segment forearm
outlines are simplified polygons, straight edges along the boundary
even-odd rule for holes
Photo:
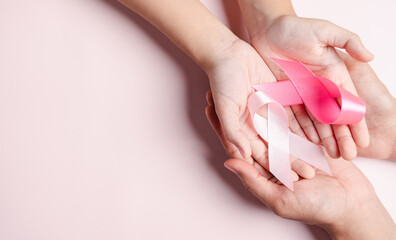
[[[188,55],[199,65],[203,68],[212,63],[218,52],[232,44],[237,38],[230,30],[217,20],[201,2],[197,0],[117,0],[121,3],[144,18],[158,29],[164,34],[177,46]]]
[[[249,33],[253,35],[256,30],[264,27],[272,21],[272,20],[284,15],[295,15],[295,12],[293,8],[291,0],[238,0],[244,20],[245,20]]]
[[[391,156],[387,159],[394,161],[396,161],[396,136],[394,136],[393,145],[393,150]],[[395,104],[396,107],[396,98],[392,97],[393,101]]]
[[[335,225],[327,226],[323,226],[329,233],[334,240],[360,240],[383,239],[396,240],[396,226],[391,217],[382,204],[377,198],[373,203],[367,203],[364,207],[360,208],[358,212],[354,215],[345,216],[346,221],[341,223],[336,223]]]
[[[391,156],[387,159],[394,161],[396,161],[396,136],[394,136],[395,140],[394,138],[393,145],[393,150]]]

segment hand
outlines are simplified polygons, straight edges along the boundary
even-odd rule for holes
[[[209,77],[214,100],[218,106],[218,114],[223,126],[226,139],[226,152],[231,156],[247,159],[253,163],[258,162],[257,167],[267,167],[266,148],[264,143],[249,125],[249,115],[246,105],[248,95],[253,92],[251,84],[260,83],[276,80],[256,51],[248,44],[240,40],[205,7],[200,1],[190,0],[152,0],[148,1],[132,0],[118,0],[123,4],[140,15],[155,26],[200,66],[205,70]],[[295,179],[299,179],[296,172],[303,177],[313,177],[315,171],[311,166],[295,159],[292,166]],[[295,118],[291,125],[298,124]],[[238,147],[239,151],[234,148]]]
[[[317,173],[315,177],[309,180],[305,179],[294,183],[294,192],[290,191],[284,186],[279,185],[268,180],[268,176],[261,174],[248,163],[237,159],[230,159],[224,164],[227,168],[238,175],[245,186],[249,190],[272,210],[276,214],[284,218],[302,221],[308,224],[315,224],[325,229],[335,239],[361,240],[370,239],[396,239],[396,226],[391,217],[378,199],[372,186],[366,178],[352,162],[339,159],[329,159],[329,163],[333,173],[333,177]]]
[[[241,40],[236,40],[228,47],[222,50],[214,60],[212,65],[205,70],[209,77],[211,87],[211,91],[207,95],[208,102],[212,105],[216,104],[216,112],[208,112],[220,120],[222,135],[219,135],[226,151],[230,157],[246,159],[257,167],[262,172],[268,168],[267,147],[264,142],[255,131],[251,121],[247,104],[248,96],[254,92],[252,85],[266,82],[277,81],[264,62],[254,49],[248,44]],[[293,176],[294,180],[298,179],[298,175],[305,178],[312,178],[315,173],[314,169],[307,164],[297,159],[293,159],[292,164]],[[290,126],[299,125],[294,117],[291,117]],[[291,108],[285,109],[291,114]]]
[[[275,5],[274,1],[261,1],[239,0],[246,23],[252,45],[267,63],[277,79],[288,79],[282,70],[271,61],[268,56],[300,61],[310,68],[316,75],[328,78],[349,91],[356,94],[356,90],[352,82],[346,67],[334,47],[343,48],[353,57],[360,61],[370,61],[374,56],[364,48],[358,36],[327,21],[315,19],[308,19],[295,16],[291,4],[286,1],[279,1],[280,6],[273,7],[269,4]],[[317,144],[322,143],[330,156],[335,158],[341,156],[347,159],[353,159],[357,154],[356,145],[362,148],[367,147],[369,140],[367,127],[364,120],[357,124],[351,125],[332,125],[322,124],[308,114],[303,104],[291,107],[307,138]],[[281,8],[286,9],[286,13],[282,12]],[[296,129],[290,128],[294,133]]]
[[[396,100],[390,93],[386,87],[379,79],[371,67],[366,63],[361,63],[353,59],[346,54],[340,52],[340,56],[343,58],[360,97],[365,101],[367,106],[366,119],[369,131],[370,139],[370,143],[368,147],[363,149],[358,148],[358,155],[366,157],[384,159],[391,159],[396,161]]]
[[[284,186],[276,183],[274,177],[265,170],[259,171],[248,162],[237,159],[231,159],[224,162],[227,168],[238,175],[246,187],[258,198],[279,216],[321,226],[326,230],[336,239],[362,240],[367,239],[395,239],[396,228],[392,219],[379,201],[371,184],[352,162],[341,159],[329,159],[329,164],[334,176],[329,176],[319,171],[313,179],[304,179],[294,183],[294,193]],[[224,135],[221,129],[221,125],[215,114],[215,109],[214,105],[209,105],[206,110],[209,121],[221,140],[224,141]]]
[[[287,59],[291,59],[303,62],[306,65],[313,71],[315,75],[324,77],[330,79],[338,85],[356,94],[356,90],[352,82],[346,67],[334,48],[335,47],[345,48],[352,56],[361,61],[367,61],[371,60],[372,56],[363,46],[356,35],[329,22],[321,20],[300,18],[295,16],[284,16],[275,19],[266,27],[251,36],[251,43],[260,54],[266,61],[279,80],[287,78],[271,61],[267,56],[272,56]],[[308,115],[305,108],[301,105],[292,107],[297,119],[303,127],[307,137],[315,142],[318,142],[318,134],[329,155],[333,157],[339,157],[340,155],[347,159],[353,159],[356,155],[356,145],[363,148],[367,147],[369,138],[366,124],[364,120],[357,124],[351,125],[350,128],[346,125],[329,125],[323,124]]]

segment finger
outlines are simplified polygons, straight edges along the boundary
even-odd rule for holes
[[[289,127],[291,131],[292,132],[304,138],[308,138],[307,137],[304,132],[302,128],[297,120],[295,115],[290,107],[286,107],[285,109],[289,122]]]
[[[242,158],[247,158],[251,156],[251,148],[248,140],[241,130],[240,118],[239,113],[239,107],[234,105],[224,104],[221,102],[216,102],[216,106],[215,110],[221,125],[224,135],[226,139],[237,147],[241,154]]]
[[[224,149],[226,153],[229,157],[238,158],[242,158],[242,157],[238,149],[224,137],[223,131],[220,124],[219,120],[215,112],[214,105],[210,105],[205,108],[205,113],[210,124],[212,128],[215,132],[223,146]]]
[[[226,152],[229,157],[240,158],[242,158],[241,157],[240,153],[236,147],[225,138],[218,118],[215,112],[215,108],[214,105],[210,105],[206,107],[205,112],[211,126],[215,132],[223,146]],[[265,163],[260,163],[251,157],[249,157],[249,158],[245,160],[251,164],[259,171],[261,175],[268,178],[272,176],[272,174],[266,170],[269,168],[264,168]],[[268,155],[265,152],[264,156]],[[267,149],[266,145],[265,147],[265,151]],[[264,161],[266,160],[261,160]]]
[[[334,135],[332,127],[330,125],[321,123],[316,119],[308,112],[308,116],[310,117],[313,122],[318,133],[322,143],[328,155],[333,158],[337,158],[341,156],[340,155],[336,139]]]
[[[368,64],[358,62],[350,57],[350,56],[340,51],[336,51],[339,55],[344,61],[347,68],[350,73],[351,78],[356,88],[358,88],[360,81],[364,81],[367,79],[359,77],[355,78],[353,76],[354,73],[359,72],[359,74],[365,74],[362,76],[369,76],[372,70]],[[359,124],[355,124],[350,126],[353,138],[358,147],[362,148],[366,148],[369,144],[369,133],[367,125],[365,118]],[[370,71],[366,72],[367,70],[363,73],[361,69],[367,69]],[[370,78],[371,81],[373,79],[378,81],[378,78]],[[359,93],[359,89],[357,89],[358,94]]]
[[[304,106],[302,105],[295,105],[290,107],[293,111],[295,117],[305,134],[310,141],[316,144],[320,144],[320,138],[318,133],[315,127]]]
[[[263,168],[264,167],[252,158],[253,162],[252,164],[254,168],[255,167],[259,172],[259,174],[268,179],[272,177],[273,176],[267,169]]]
[[[271,176],[273,177],[268,178],[268,181],[272,181],[270,182],[275,183],[277,184],[278,180],[275,176]]]
[[[369,142],[370,137],[369,136],[369,132],[365,118],[363,118],[358,124],[354,124],[349,126],[352,134],[353,139],[357,146],[361,148],[365,148],[368,147],[370,140]]]
[[[328,46],[336,47],[338,48],[345,49],[348,54],[355,59],[362,62],[367,62],[373,60],[374,56],[371,52],[366,49],[358,35],[334,24],[327,21],[323,21],[321,25],[317,26],[321,28],[321,31],[316,31],[318,34],[319,40]]]
[[[351,132],[348,126],[346,125],[333,125],[333,129],[338,145],[340,153],[340,154],[343,158],[347,160],[351,160],[355,158],[357,154],[356,144],[355,143],[353,138],[352,137]]]
[[[247,121],[243,126],[243,131],[246,135],[249,140],[251,148],[251,152],[252,156],[261,166],[267,170],[269,170],[268,159],[268,148],[266,144],[265,140],[263,140],[253,128],[254,128],[252,124],[253,123],[249,124],[248,123]],[[259,115],[265,116],[267,113],[265,109],[261,108],[260,110],[255,113],[261,114]],[[248,114],[250,113],[245,113]],[[251,119],[246,119],[249,120]]]
[[[320,140],[314,126],[305,109],[302,105],[295,105],[300,106],[304,109],[305,117],[303,114],[300,109],[296,108],[296,110],[300,110],[300,111],[297,111],[298,115],[296,117],[296,112],[291,110],[294,108],[285,108],[286,112],[287,112],[291,131],[300,136],[307,139],[307,136],[303,130],[304,126],[310,134],[315,143],[319,144]],[[313,178],[315,175],[315,169],[308,164],[304,162],[300,161],[299,163],[294,163],[292,160],[292,166],[291,164],[293,181],[298,181],[299,177],[298,176],[305,178]],[[299,117],[302,123],[296,121]],[[313,133],[309,131],[315,131]],[[316,134],[316,139],[315,137],[314,133]],[[309,129],[311,126],[311,130]]]
[[[257,136],[255,137],[257,138],[250,140],[250,143],[252,151],[252,156],[261,166],[267,170],[269,170],[268,153],[268,149],[263,140]]]
[[[292,178],[293,182],[295,182],[299,180],[299,175],[294,171],[292,171]]]
[[[269,171],[268,150],[267,146],[261,138],[259,138],[255,140],[250,142],[252,147],[252,155],[255,161],[259,164],[267,171]],[[298,165],[291,165],[292,171],[292,177],[293,181],[298,181],[299,179],[299,175],[304,178],[312,178],[315,174],[315,169],[313,169],[310,165],[306,163],[301,161],[302,162]]]
[[[211,90],[208,90],[206,93],[206,100],[209,106],[210,105],[214,105],[213,97],[212,94]]]
[[[252,155],[265,169],[269,170],[268,157],[268,150],[263,140],[259,138],[260,139],[255,139],[250,141],[252,148]],[[304,162],[299,162],[301,163],[292,166],[292,176],[294,181],[297,181],[299,179],[298,175],[304,178],[312,178],[315,174],[315,170],[308,164]],[[304,138],[307,138],[296,119],[294,114],[290,107],[285,108],[288,115],[289,122],[291,131]],[[316,134],[317,135],[315,128],[311,120],[308,116],[304,109],[307,118]],[[258,150],[263,148],[265,145],[265,152],[259,151]],[[320,142],[318,135],[316,142]],[[297,169],[294,168],[296,165]]]
[[[369,134],[367,125],[365,119],[363,119],[363,120],[356,124],[352,124],[349,129],[353,137],[353,139],[356,145],[362,148],[364,148],[368,146],[369,142]],[[331,71],[336,72],[342,74],[344,80],[341,81],[341,87],[342,87],[357,96],[358,96],[356,88],[345,64],[343,63],[336,66],[335,65]]]
[[[292,160],[291,165],[292,169],[300,176],[306,179],[312,179],[315,175],[315,170],[313,167],[306,163],[298,159],[294,159],[296,160]]]
[[[250,191],[267,205],[271,208],[274,208],[277,201],[279,200],[282,193],[282,188],[285,189],[285,188],[270,181],[266,178],[259,174],[259,173],[253,166],[246,162],[238,159],[230,159],[225,162],[224,166],[231,171],[238,175],[241,180],[247,189]]]
[[[326,56],[330,58],[335,59],[334,63],[329,65],[319,73],[322,76],[329,79],[346,90],[357,96],[357,92],[354,84],[351,78],[347,68],[342,59],[334,49],[328,51]],[[352,138],[357,146],[367,147],[369,143],[369,138],[367,125],[364,120],[354,125],[348,129],[354,137]],[[343,147],[339,143],[339,147]],[[352,155],[348,155],[349,157]]]

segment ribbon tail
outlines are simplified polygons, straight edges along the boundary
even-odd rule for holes
[[[256,92],[249,97],[248,103],[251,116],[253,120],[253,124],[256,130],[261,137],[268,142],[268,152],[269,170],[279,181],[292,191],[294,190],[293,186],[293,182],[291,174],[291,167],[289,155],[289,139],[288,120],[287,115],[281,104],[276,102],[261,92]],[[256,113],[263,105],[268,105],[268,121]]]
[[[326,158],[321,147],[297,135],[293,133],[289,132],[290,146],[290,154],[311,165],[315,167],[332,176],[331,171]]]
[[[268,142],[268,151],[269,171],[284,185],[292,191],[294,191],[293,182],[291,175],[291,166],[289,156],[289,152],[285,151],[284,147],[280,146],[278,142],[272,142],[272,137],[270,142],[268,138],[271,133],[269,126],[269,122],[265,119],[259,115],[255,114],[253,121],[254,126],[256,130],[262,138]],[[275,127],[272,125],[271,123],[271,127]]]
[[[281,182],[292,191],[294,191],[293,182],[291,174],[291,167],[289,149],[289,124],[288,120],[287,115],[283,107],[279,103],[273,102],[268,104],[268,153],[270,172]]]
[[[261,92],[256,92],[249,97],[248,105],[255,130],[264,140],[268,142],[268,152],[269,170],[280,182],[292,191],[294,191],[293,182],[291,172],[290,154],[315,167],[330,175],[332,175],[326,158],[321,147],[289,131],[289,124],[287,115],[282,105]],[[268,105],[268,120],[257,114],[256,112],[264,105]]]

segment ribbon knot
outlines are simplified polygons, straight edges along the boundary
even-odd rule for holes
[[[317,77],[305,66],[301,62],[289,61],[272,58],[285,72],[288,76],[290,80],[281,81],[277,82],[257,85],[253,86],[257,91],[249,97],[248,104],[250,113],[255,129],[262,138],[268,142],[268,147],[269,169],[272,174],[289,189],[293,191],[293,182],[291,176],[291,166],[289,156],[290,154],[331,175],[331,172],[324,154],[321,147],[289,131],[289,125],[287,115],[283,107],[300,104],[304,104],[310,113],[319,121],[326,124],[352,124],[360,122],[364,116],[366,108],[363,100],[342,88],[325,78]],[[268,120],[255,113],[264,105],[268,105]],[[340,99],[340,106],[335,99],[335,98]]]

